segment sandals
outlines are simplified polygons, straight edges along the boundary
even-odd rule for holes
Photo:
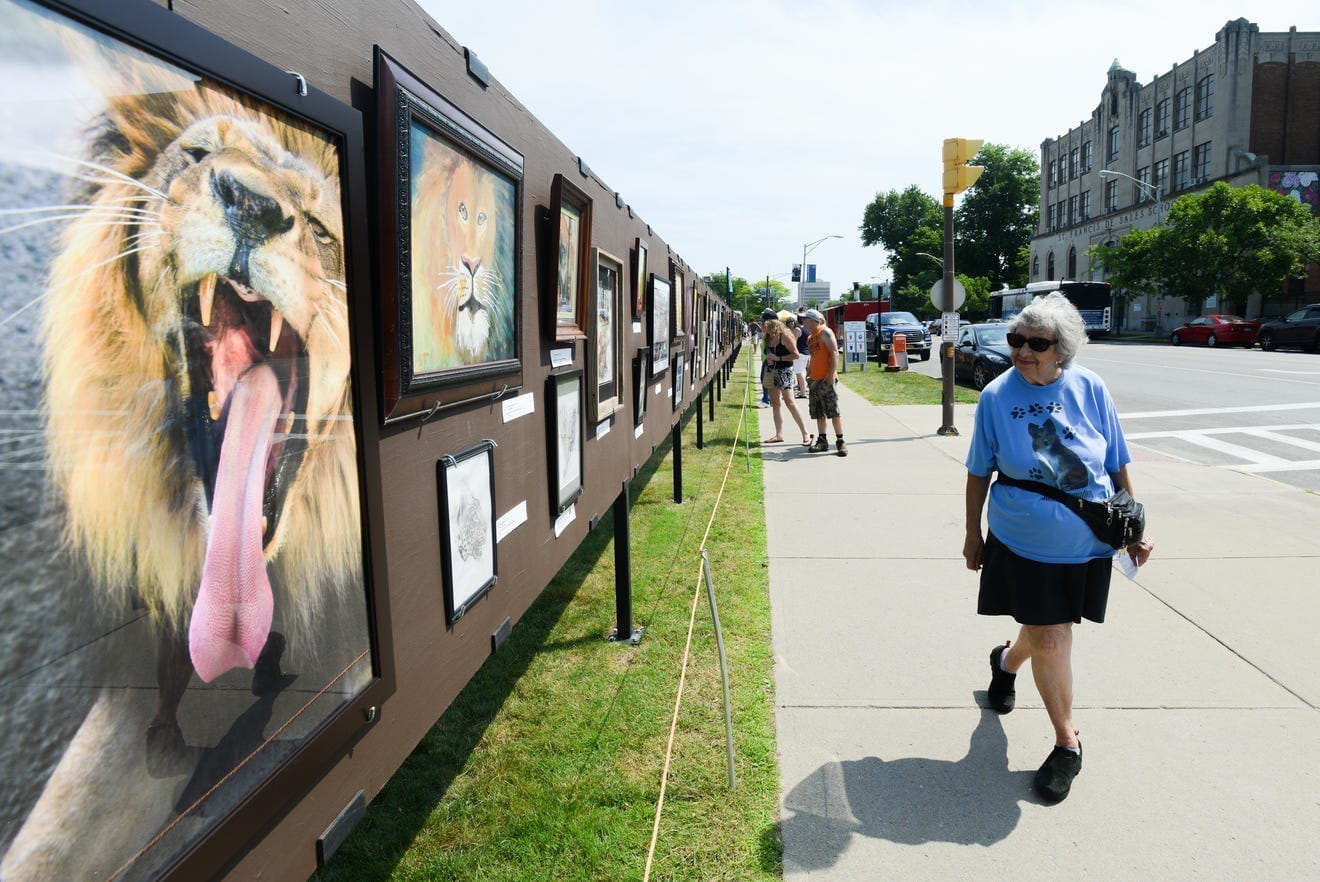
[[[777,443],[781,443],[785,440],[781,435],[777,435],[763,440],[763,444]]]
[[[815,438],[815,434],[807,434],[804,438],[802,443],[804,447],[810,448]]]

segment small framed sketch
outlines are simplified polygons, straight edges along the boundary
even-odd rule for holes
[[[643,348],[638,350],[633,362],[633,389],[634,411],[634,426],[641,426],[645,421],[649,388],[650,370],[650,349]]]
[[[646,298],[647,292],[646,283],[648,276],[648,248],[639,236],[636,240],[633,254],[632,305],[632,315],[634,319],[640,320],[646,312]]]
[[[547,337],[557,341],[585,339],[587,294],[591,289],[591,200],[584,192],[560,174],[556,174],[552,182],[550,214],[551,236],[550,258],[553,265],[547,286],[552,299],[551,306],[544,311],[553,328],[547,328]]]
[[[672,326],[672,336],[676,341],[683,336],[685,328],[684,323],[685,315],[684,302],[686,293],[683,275],[675,261],[670,262],[671,271],[670,275],[674,298]]]
[[[553,375],[548,378],[548,394],[547,417],[549,432],[549,473],[551,480],[551,511],[557,516],[576,500],[583,490],[584,461],[583,450],[584,421],[583,410],[583,371],[577,370]]]
[[[656,274],[650,274],[650,298],[649,309],[650,315],[648,343],[651,348],[651,376],[658,376],[669,368],[669,358],[671,323],[672,291],[669,281]]]
[[[600,249],[593,249],[594,293],[592,308],[593,318],[590,329],[587,361],[590,392],[588,397],[590,417],[594,425],[607,418],[622,407],[623,393],[623,290],[626,282],[621,261]]]
[[[467,612],[473,604],[496,584],[497,572],[493,453],[494,442],[487,440],[458,454],[441,458],[437,464],[437,480],[440,511],[440,531],[446,623],[451,626]]]
[[[685,356],[682,351],[674,352],[673,361],[673,404],[675,413],[680,411],[684,399],[685,379]]]

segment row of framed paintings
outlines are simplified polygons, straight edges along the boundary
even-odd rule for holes
[[[383,412],[388,422],[485,395],[495,396],[520,382],[523,361],[519,351],[522,302],[519,231],[524,193],[524,158],[519,152],[441,96],[377,47],[376,72],[380,132],[393,136],[393,149],[381,149],[382,246],[385,264],[393,268],[382,281]],[[563,174],[553,176],[548,205],[536,207],[538,304],[542,339],[550,343],[583,341],[590,387],[589,417],[600,421],[622,407],[620,388],[628,293],[634,322],[645,321],[653,376],[669,369],[671,342],[693,335],[694,305],[702,298],[696,276],[686,285],[681,265],[671,257],[668,276],[650,271],[648,244],[636,236],[626,277],[622,259],[593,245],[593,199]]]

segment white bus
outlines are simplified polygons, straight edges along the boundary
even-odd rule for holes
[[[1029,283],[1026,288],[1008,289],[992,292],[989,296],[989,317],[1008,321],[1037,296],[1057,291],[1063,294],[1075,305],[1084,320],[1088,334],[1093,336],[1107,334],[1113,329],[1112,320],[1113,312],[1112,291],[1109,282],[1099,282],[1063,280]]]

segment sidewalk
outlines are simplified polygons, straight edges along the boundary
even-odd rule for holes
[[[1133,480],[1159,546],[1134,583],[1115,571],[1106,623],[1075,629],[1075,716],[1085,748],[1085,766],[1066,802],[1048,806],[1031,791],[1031,778],[1052,747],[1052,731],[1027,669],[1019,679],[1017,709],[1006,717],[983,709],[990,647],[1017,634],[1013,621],[975,615],[977,580],[961,559],[966,454],[975,406],[956,406],[957,437],[939,437],[939,406],[877,407],[839,386],[849,457],[810,454],[795,443],[763,446],[786,880],[1133,878],[1266,879],[1320,878],[1320,645],[1314,626],[1320,615],[1320,497],[1263,478],[1165,460],[1134,447]],[[769,408],[760,411],[761,438],[774,434]],[[797,439],[796,428],[785,413],[785,438]]]

